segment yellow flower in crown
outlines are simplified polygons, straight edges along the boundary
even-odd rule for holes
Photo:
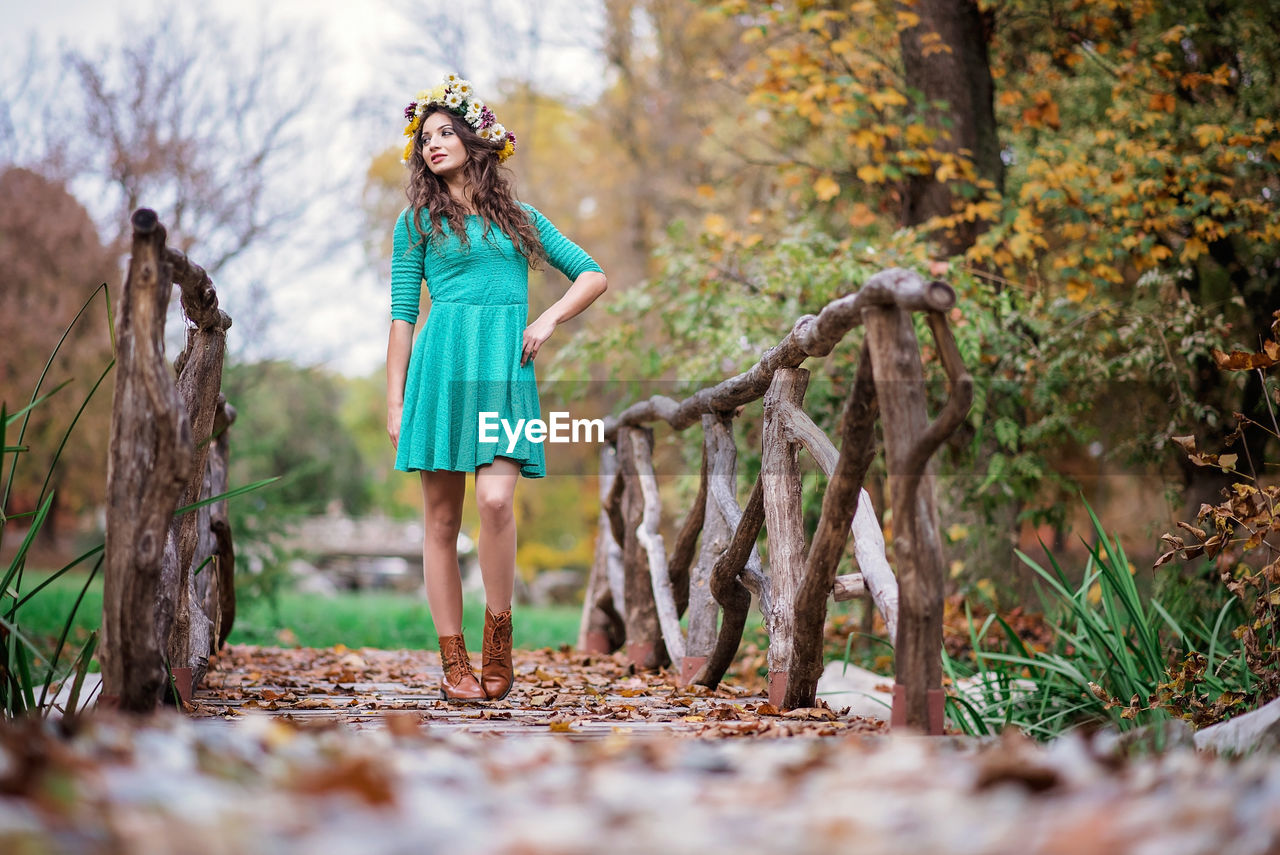
[[[470,82],[453,73],[448,73],[443,82],[430,90],[420,90],[403,113],[408,124],[403,133],[410,138],[401,163],[407,163],[412,153],[412,139],[419,127],[428,108],[432,106],[440,107],[463,119],[481,138],[502,146],[497,155],[501,163],[515,153],[516,135],[499,123],[490,108],[474,96],[474,89]]]

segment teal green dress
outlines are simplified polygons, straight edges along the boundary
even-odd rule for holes
[[[523,476],[534,478],[545,476],[545,456],[541,443],[529,442],[522,430],[513,448],[501,426],[491,432],[497,442],[481,442],[480,413],[496,413],[489,424],[505,422],[514,428],[520,419],[541,419],[533,360],[521,367],[524,328],[528,325],[528,265],[511,240],[494,225],[484,237],[484,222],[474,215],[467,218],[468,250],[445,223],[445,233],[434,242],[424,240],[413,221],[410,207],[399,216],[393,235],[391,317],[416,325],[421,288],[424,282],[432,299],[425,326],[416,337],[407,373],[403,414],[395,466],[400,471],[441,470],[472,472],[500,456],[516,461]],[[538,232],[548,262],[572,281],[584,272],[601,270],[588,254],[561,234],[535,207],[524,205]]]

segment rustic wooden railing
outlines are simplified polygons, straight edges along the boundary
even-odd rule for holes
[[[102,648],[103,704],[141,713],[155,708],[172,683],[185,701],[203,676],[209,655],[225,641],[234,619],[234,555],[224,502],[216,502],[175,517],[175,510],[227,492],[227,429],[236,415],[220,393],[226,334],[232,320],[221,309],[209,275],[182,253],[165,246],[166,232],[153,211],[141,208],[133,214],[132,256],[116,315],[117,362],[108,470]],[[164,328],[167,308],[174,283],[180,287],[183,312],[190,323],[185,348],[172,368],[164,357]]]
[[[841,600],[867,592],[883,617],[896,653],[896,680],[892,721],[930,733],[942,732],[944,699],[941,683],[943,561],[930,458],[963,419],[972,403],[972,379],[965,370],[945,315],[956,303],[952,287],[897,268],[873,275],[860,290],[798,320],[789,334],[751,369],[680,401],[657,395],[607,419],[602,460],[600,530],[580,627],[579,648],[607,653],[624,646],[636,668],[652,669],[674,661],[683,681],[715,687],[738,650],[753,594],[763,615],[767,634],[770,699],[783,709],[813,706],[822,664],[822,640],[829,595]],[[653,431],[644,424],[662,421],[679,432],[700,421],[704,432],[699,492],[680,529],[669,559],[658,525],[661,508],[652,461]],[[849,329],[867,327],[858,369],[843,411],[839,451],[801,408],[809,373],[798,366],[808,357],[828,355]],[[763,396],[762,469],[744,509],[737,504],[736,449],[731,432],[734,410]],[[882,418],[897,575],[888,566],[880,526],[862,483],[875,451],[874,423]],[[922,360],[910,313],[924,312],[949,383],[949,397],[933,423],[927,417]],[[802,521],[798,449],[805,448],[829,478],[813,543],[806,544]],[[837,566],[851,532],[860,573],[837,577]],[[769,547],[769,567],[763,569],[755,545],[763,525]],[[688,631],[681,630],[680,617],[688,611]]]

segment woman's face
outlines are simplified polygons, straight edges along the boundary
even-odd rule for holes
[[[460,138],[454,128],[454,122],[462,121],[445,112],[437,112],[425,117],[422,126],[422,152],[429,169],[438,176],[445,177],[462,168],[468,158],[468,154]]]

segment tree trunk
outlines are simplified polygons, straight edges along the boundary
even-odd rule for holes
[[[946,108],[929,112],[928,121],[941,135],[934,145],[938,150],[959,155],[967,151],[978,177],[989,180],[1000,190],[1003,184],[1003,170],[993,104],[994,87],[990,71],[983,14],[974,0],[917,0],[911,4],[899,3],[900,10],[920,16],[919,24],[901,32],[900,41],[906,86],[920,91],[926,103],[944,101]],[[906,225],[918,225],[934,217],[951,215],[955,198],[949,185],[930,174],[910,177],[903,213]],[[964,221],[935,235],[941,250],[947,255],[957,255],[968,249],[987,224],[979,221]],[[935,33],[940,40],[925,39]]]
[[[171,288],[172,271],[164,256],[165,231],[152,211],[143,209],[134,214],[132,255],[118,313],[117,330],[118,357],[108,466],[102,660],[104,701],[129,711],[146,712],[153,710],[166,685],[163,638],[156,637],[164,610],[158,615],[162,566],[173,514],[189,472],[192,449],[190,426],[163,350],[164,319]]]

